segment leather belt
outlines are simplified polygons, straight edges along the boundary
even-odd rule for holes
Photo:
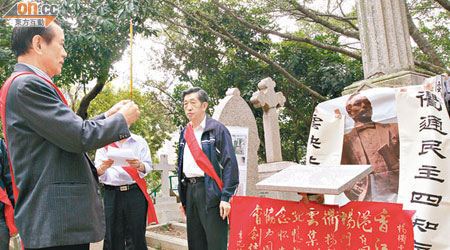
[[[187,183],[194,184],[200,182],[204,182],[204,177],[193,177],[189,178],[185,178],[186,182]]]
[[[118,186],[104,185],[106,190],[114,190],[123,192],[126,191],[134,189],[139,188],[137,184],[135,183],[131,184],[130,184]]]

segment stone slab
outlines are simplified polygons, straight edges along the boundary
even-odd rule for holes
[[[146,237],[147,245],[152,246],[156,246],[160,249],[171,250],[188,250],[188,248],[187,241],[182,239],[152,232],[146,232]]]
[[[155,200],[155,204],[164,204],[169,203],[173,204],[174,202],[176,205],[177,201],[177,198],[175,197],[170,196],[168,197],[156,197]]]
[[[166,223],[167,223],[171,221],[175,221],[184,222],[185,218],[179,209],[179,203],[161,203],[159,204],[157,203],[153,206],[155,206],[156,213],[158,220],[159,224]]]
[[[159,248],[157,249],[172,250],[188,250],[188,245],[186,240],[171,236],[157,233],[150,231],[146,231],[146,241],[148,246],[151,246]],[[167,224],[170,224],[175,227],[181,227],[186,228],[186,224],[185,223],[181,223],[174,221],[170,221],[170,222],[162,224],[148,226],[147,229],[157,228],[163,226]]]
[[[275,172],[278,172],[287,168],[288,167],[295,165],[298,165],[298,163],[286,161],[280,161],[282,162],[277,162],[261,164],[258,167],[258,171],[260,175],[263,174]]]
[[[321,166],[305,165],[300,165],[293,165],[263,180],[256,184],[256,188],[259,190],[265,190],[291,192],[326,194],[330,194],[337,195],[350,188],[358,181],[369,174],[373,168],[371,165],[325,165]]]

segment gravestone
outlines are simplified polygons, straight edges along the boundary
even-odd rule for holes
[[[256,122],[251,109],[240,95],[239,89],[235,88],[230,88],[226,93],[226,97],[220,101],[218,105],[214,109],[213,119],[217,120],[226,126],[243,127],[248,129],[248,143],[247,162],[246,195],[251,196],[255,196],[258,194],[255,187],[256,183],[259,181],[258,176],[258,160],[257,151],[260,144]]]
[[[172,221],[184,221],[185,219],[179,210],[179,206],[176,197],[170,197],[170,190],[169,173],[175,170],[175,165],[168,164],[168,155],[163,153],[160,157],[160,163],[153,165],[153,170],[158,171],[162,171],[161,178],[161,196],[156,197],[155,202],[155,208],[157,217],[159,223],[166,223]]]
[[[407,21],[407,13],[406,5],[404,0],[358,0],[356,4],[357,6],[358,21],[362,53],[364,73],[364,80],[356,82],[344,89],[343,95],[359,91],[363,89],[375,87],[395,87],[421,84],[424,79],[428,76],[421,73],[415,72],[414,60],[411,49],[410,38]]]
[[[281,146],[279,127],[278,114],[277,109],[283,106],[286,100],[285,96],[280,92],[275,92],[276,83],[269,77],[262,80],[258,85],[259,91],[255,92],[251,98],[251,102],[252,102],[255,108],[262,108],[264,112],[263,115],[264,132],[266,151],[266,159],[267,163],[276,162],[282,161]]]

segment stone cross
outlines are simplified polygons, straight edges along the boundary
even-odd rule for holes
[[[251,102],[252,102],[255,108],[262,108],[264,112],[263,115],[264,132],[266,149],[266,159],[268,163],[273,162],[278,162],[282,161],[281,147],[278,116],[277,108],[284,106],[286,99],[281,92],[275,92],[276,83],[269,77],[262,80],[258,85],[259,91],[255,92],[251,98]]]
[[[170,197],[169,176],[169,171],[173,171],[175,170],[175,166],[173,165],[169,165],[168,160],[168,155],[163,153],[160,157],[160,163],[158,164],[154,164],[152,169],[162,171],[161,178],[161,182],[162,198],[166,198]]]

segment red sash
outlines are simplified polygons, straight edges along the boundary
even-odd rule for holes
[[[130,166],[123,166],[122,168],[125,170],[136,183],[144,195],[146,199],[148,204],[147,209],[147,224],[154,222],[158,224],[158,222],[154,206],[151,198],[147,191],[147,184],[144,178],[140,178],[139,174],[137,169]],[[119,148],[115,143],[111,143],[105,147],[106,152],[107,151],[109,146],[116,147],[114,148]]]
[[[43,79],[52,86],[53,86],[65,104],[67,105],[67,102],[62,93],[52,82],[40,76],[30,72],[15,72],[10,76],[4,84],[0,91],[0,112],[2,123],[3,130],[6,143],[7,144],[6,124],[5,120],[6,104],[7,97],[10,86],[16,77],[26,74],[31,74],[39,77]],[[11,236],[17,233],[17,229],[15,225],[14,218],[14,211],[11,202],[10,202],[6,193],[3,189],[0,192],[0,201],[5,204],[5,216],[8,228]],[[10,165],[10,169],[13,186],[14,199],[17,201],[17,199],[19,192],[15,183],[12,164],[9,158],[9,151],[8,153],[8,157]]]
[[[206,155],[199,146],[194,133],[191,123],[188,123],[185,131],[184,138],[189,147],[189,148],[194,159],[197,164],[204,172],[206,174],[210,177],[215,180],[220,189],[221,190],[222,190],[224,185],[222,181],[216,173],[212,164]]]

